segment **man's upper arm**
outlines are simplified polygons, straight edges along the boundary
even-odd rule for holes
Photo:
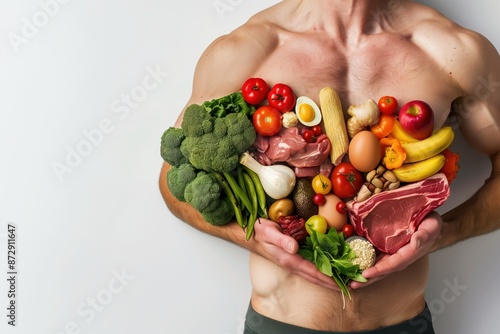
[[[469,143],[477,150],[497,160],[500,153],[500,57],[497,50],[489,41],[479,34],[468,32],[463,37],[467,47],[467,54],[463,56],[463,61],[456,65],[461,67],[458,78],[459,84],[464,91],[464,95],[455,104],[454,110],[457,115],[461,131]]]
[[[270,51],[272,41],[270,39],[260,40],[251,37],[257,35],[265,36],[265,34],[258,34],[256,30],[261,29],[252,25],[247,25],[237,29],[230,34],[219,37],[213,42],[209,46],[201,56],[197,64],[193,80],[192,93],[189,101],[186,106],[193,103],[201,104],[205,101],[221,97],[240,90],[242,85],[246,79],[255,74],[259,67],[262,60]],[[179,127],[182,118],[182,113],[175,124]]]

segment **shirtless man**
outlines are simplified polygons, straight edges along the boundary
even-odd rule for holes
[[[470,237],[490,232],[500,227],[500,95],[500,57],[494,47],[483,37],[454,24],[434,10],[410,1],[388,0],[285,0],[253,16],[246,24],[213,42],[201,57],[196,69],[192,95],[187,104],[199,103],[237,91],[248,77],[262,77],[271,85],[278,82],[288,83],[297,94],[317,99],[319,91],[323,86],[331,86],[339,92],[344,107],[385,95],[396,96],[401,105],[412,99],[426,100],[435,110],[435,128],[441,127],[451,113],[457,115],[461,131],[474,148],[491,158],[492,168],[491,177],[471,199],[441,217],[434,212],[425,218],[408,245],[392,256],[385,256],[363,274],[370,282],[351,284],[353,300],[347,301],[344,310],[341,294],[332,279],[320,273],[314,265],[296,254],[298,246],[295,240],[282,234],[275,223],[262,219],[255,226],[255,236],[248,242],[237,223],[215,228],[202,220],[200,215],[188,205],[174,199],[167,188],[165,175],[169,168],[166,163],[162,169],[160,183],[161,191],[170,210],[178,217],[201,231],[237,244],[249,250],[252,288],[251,305],[245,333],[281,333],[279,328],[286,333],[318,333],[309,329],[330,332],[351,332],[368,330],[372,333],[434,333],[425,310],[424,292],[427,280],[429,253]],[[490,95],[478,90],[479,79],[491,82]],[[387,327],[402,323],[407,327]],[[176,124],[180,125],[182,113]]]

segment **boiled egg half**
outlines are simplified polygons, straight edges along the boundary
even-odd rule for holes
[[[295,110],[298,119],[303,125],[308,126],[314,126],[320,123],[322,118],[320,110],[317,104],[311,99],[305,96],[300,96],[297,98]]]

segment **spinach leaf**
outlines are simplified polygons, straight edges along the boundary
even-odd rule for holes
[[[311,235],[306,238],[306,241],[298,253],[306,259],[314,263],[319,271],[331,277],[341,289],[343,296],[347,295],[350,300],[352,298],[348,289],[348,285],[351,280],[362,282],[368,281],[362,275],[358,265],[353,264],[351,260],[356,256],[349,244],[345,242],[343,233],[337,233],[335,229],[331,229],[325,234],[312,230]]]

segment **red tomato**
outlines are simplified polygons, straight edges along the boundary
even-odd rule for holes
[[[354,229],[352,225],[348,223],[349,224],[344,225],[342,229],[343,235],[344,233],[344,238],[347,238],[353,235],[354,233]]]
[[[282,124],[281,118],[282,114],[276,109],[270,106],[262,106],[256,110],[253,116],[253,124],[255,129],[257,133],[263,136],[272,136],[276,134],[281,130]]]
[[[302,136],[306,142],[311,143],[312,143],[316,142],[316,138],[315,135],[312,130],[307,129],[303,131]]]
[[[321,126],[317,125],[312,127],[311,128],[311,129],[315,136],[319,136],[323,133],[322,130]]]
[[[346,212],[347,211],[347,207],[345,202],[341,201],[339,201],[336,205],[336,209],[338,213],[342,214]]]
[[[381,113],[387,115],[391,115],[395,113],[397,109],[398,105],[397,99],[391,96],[384,96],[379,99],[378,104],[379,109]]]
[[[250,78],[245,81],[242,87],[242,93],[244,100],[248,103],[253,105],[257,105],[263,102],[266,98],[269,91],[269,87],[265,80],[261,78]]]
[[[274,85],[268,94],[268,99],[269,105],[275,108],[281,112],[284,113],[291,110],[295,106],[296,98],[292,90],[289,86],[284,84],[279,83]]]
[[[356,170],[350,162],[342,162],[333,169],[331,177],[333,193],[341,198],[349,198],[354,197],[364,183],[363,176],[358,170]]]
[[[324,195],[319,193],[318,193],[313,196],[313,201],[315,205],[320,206],[325,204],[326,203],[326,199]]]

